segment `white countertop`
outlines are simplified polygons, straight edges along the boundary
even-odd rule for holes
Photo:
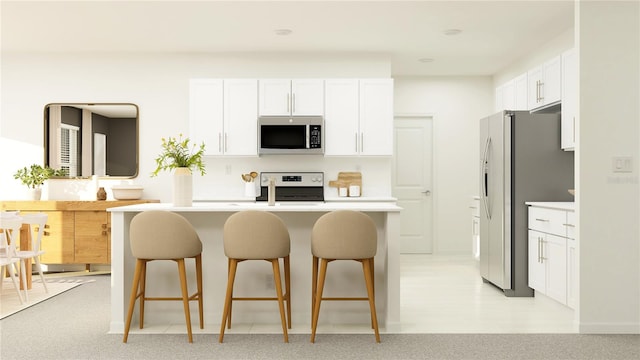
[[[546,208],[564,210],[571,211],[575,211],[575,202],[527,202],[524,204],[531,206]]]
[[[176,212],[235,212],[245,210],[262,210],[276,212],[325,212],[339,210],[353,210],[367,212],[399,212],[403,209],[393,202],[381,201],[340,201],[318,202],[276,202],[275,206],[270,206],[265,202],[252,202],[248,201],[228,202],[215,202],[194,202],[192,207],[175,207],[170,203],[153,203],[141,204],[110,208],[106,211],[113,212],[137,212],[151,210],[168,210]]]

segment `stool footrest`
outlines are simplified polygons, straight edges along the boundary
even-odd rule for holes
[[[368,301],[369,299],[365,297],[324,297],[320,300],[326,301],[324,300],[335,301]]]
[[[181,301],[184,299],[181,297],[144,297],[145,302],[146,301]],[[197,293],[188,297],[188,301],[198,300],[198,295]]]
[[[278,298],[276,297],[233,297],[232,300],[241,301],[256,300],[260,301],[269,300],[278,300]],[[284,295],[283,298],[284,301],[286,301],[288,296]]]

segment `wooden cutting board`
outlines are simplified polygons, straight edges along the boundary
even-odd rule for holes
[[[362,195],[362,176],[361,172],[338,172],[338,179],[336,180],[329,181],[329,186],[338,188],[343,187],[348,187],[351,185],[358,185]]]

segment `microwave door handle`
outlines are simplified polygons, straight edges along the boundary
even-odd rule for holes
[[[306,133],[305,139],[306,145],[306,149],[309,149],[310,147],[310,126],[308,123],[306,126],[306,130],[305,135]]]

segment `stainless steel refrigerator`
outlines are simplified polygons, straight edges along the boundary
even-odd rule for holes
[[[489,282],[503,290],[506,296],[533,296],[533,289],[528,287],[527,207],[525,201],[573,201],[572,195],[568,193],[568,189],[574,189],[574,159],[573,152],[564,152],[560,146],[560,114],[531,114],[525,111],[503,111],[480,120],[480,204],[480,273],[485,283]]]

